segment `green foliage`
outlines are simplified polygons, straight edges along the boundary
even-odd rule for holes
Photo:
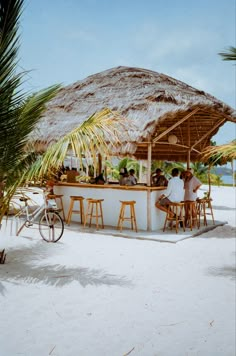
[[[167,178],[170,178],[171,176],[171,172],[173,168],[178,168],[180,172],[184,171],[186,168],[184,164],[180,162],[161,161],[160,161],[159,160],[157,161],[153,161],[151,167],[151,171],[154,172],[155,172],[156,168],[160,168],[163,170],[164,174]]]
[[[236,61],[236,47],[231,46],[229,47],[228,48],[226,52],[220,52],[219,55],[223,58],[221,59],[228,61],[232,61],[230,60]]]
[[[119,142],[118,133],[118,126],[122,127],[126,125],[126,122],[119,119],[117,115],[108,109],[105,109],[100,112],[94,114],[86,120],[79,126],[61,138],[55,143],[49,146],[47,150],[31,167],[27,177],[30,181],[36,178],[41,179],[47,176],[60,167],[63,163],[69,148],[73,151],[76,157],[80,158],[80,165],[83,166],[83,162],[82,159],[93,160],[93,164],[90,170],[90,174],[93,175],[91,169],[96,171],[97,161],[97,154],[99,153],[103,156],[108,156],[110,147],[111,145],[115,145]],[[107,143],[106,137],[109,137],[109,143]]]
[[[23,0],[11,0],[9,1],[1,1],[0,6],[0,195],[1,199],[0,204],[0,221],[7,208],[8,202],[17,187],[23,180],[30,166],[37,157],[33,150],[26,152],[26,144],[28,143],[30,134],[38,122],[45,108],[45,104],[57,93],[59,86],[53,86],[38,93],[29,96],[28,94],[23,92],[21,83],[25,73],[18,73],[17,57],[19,46],[19,35],[18,37],[19,20],[22,10],[23,4]],[[3,188],[6,194],[3,196]]]

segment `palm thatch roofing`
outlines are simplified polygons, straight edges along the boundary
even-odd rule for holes
[[[210,145],[210,140],[218,131],[221,126],[227,121],[236,122],[236,113],[232,108],[209,94],[194,88],[180,81],[166,75],[146,69],[119,66],[87,77],[61,89],[56,97],[49,102],[47,109],[39,124],[39,131],[37,131],[37,141],[45,145],[57,140],[85,121],[90,115],[107,107],[114,111],[119,112],[121,116],[130,119],[136,128],[130,132],[129,143],[125,138],[121,146],[117,148],[116,155],[131,155],[139,159],[147,159],[148,149],[150,159],[150,145],[152,160],[186,161],[191,155],[191,161],[197,161],[200,152]]]

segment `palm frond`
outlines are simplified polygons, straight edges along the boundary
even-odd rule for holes
[[[218,53],[222,58],[224,60],[228,60],[226,61],[232,60],[236,61],[236,47],[230,46],[227,51],[228,52],[222,52]]]
[[[60,139],[49,147],[40,160],[36,162],[31,168],[27,176],[29,180],[36,178],[44,177],[52,168],[58,169],[63,163],[69,150],[73,151],[74,155],[78,157],[82,161],[82,157],[88,160],[92,159],[96,168],[97,157],[98,153],[106,157],[109,157],[111,151],[111,147],[120,143],[119,137],[123,129],[123,130],[127,130],[127,123],[125,119],[121,119],[118,114],[113,112],[109,109],[105,109],[100,112],[94,114],[86,120],[78,127]]]
[[[20,43],[18,34],[19,22],[23,7],[23,0],[1,0],[0,3],[0,200],[0,222],[10,198],[19,184],[21,183],[31,163],[36,159],[33,151],[26,153],[25,148],[31,132],[35,127],[39,120],[45,108],[46,103],[55,96],[59,88],[58,84],[35,94],[29,96],[23,92],[21,85],[25,72],[19,73],[17,57]],[[3,186],[5,191],[4,197],[2,193]]]
[[[210,146],[206,148],[202,154],[202,159],[205,163],[206,162],[210,160],[212,164],[220,160],[222,165],[223,164],[236,159],[236,140],[233,140],[233,141],[227,144],[222,145],[218,146]]]

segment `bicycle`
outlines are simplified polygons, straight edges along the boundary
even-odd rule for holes
[[[30,208],[28,202],[30,198],[24,195],[18,199],[25,204],[15,215],[14,218],[18,221],[23,218],[23,224],[21,224],[19,228],[17,223],[16,234],[18,236],[24,227],[29,228],[33,226],[36,222],[36,219],[39,218],[38,222],[40,235],[46,242],[55,242],[59,241],[63,234],[64,230],[64,222],[59,214],[59,210],[54,199],[47,199],[44,190],[43,193],[43,203],[39,206],[32,212],[30,212]],[[33,194],[40,194],[37,192],[33,192]]]

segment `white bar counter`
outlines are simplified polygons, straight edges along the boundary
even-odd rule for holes
[[[120,200],[136,200],[135,209],[138,230],[154,231],[162,228],[164,224],[165,214],[155,207],[155,202],[165,189],[165,187],[148,187],[143,185],[127,186],[121,186],[118,184],[108,184],[102,185],[82,183],[75,183],[57,182],[54,187],[54,194],[63,194],[63,200],[65,215],[67,218],[70,201],[70,196],[82,196],[85,198],[84,202],[85,212],[87,205],[86,198],[101,199],[105,199],[102,203],[104,221],[104,225],[116,227],[117,226],[121,203]],[[72,214],[72,221],[80,221],[80,218],[78,214]],[[130,228],[130,222],[124,222],[124,228]]]

